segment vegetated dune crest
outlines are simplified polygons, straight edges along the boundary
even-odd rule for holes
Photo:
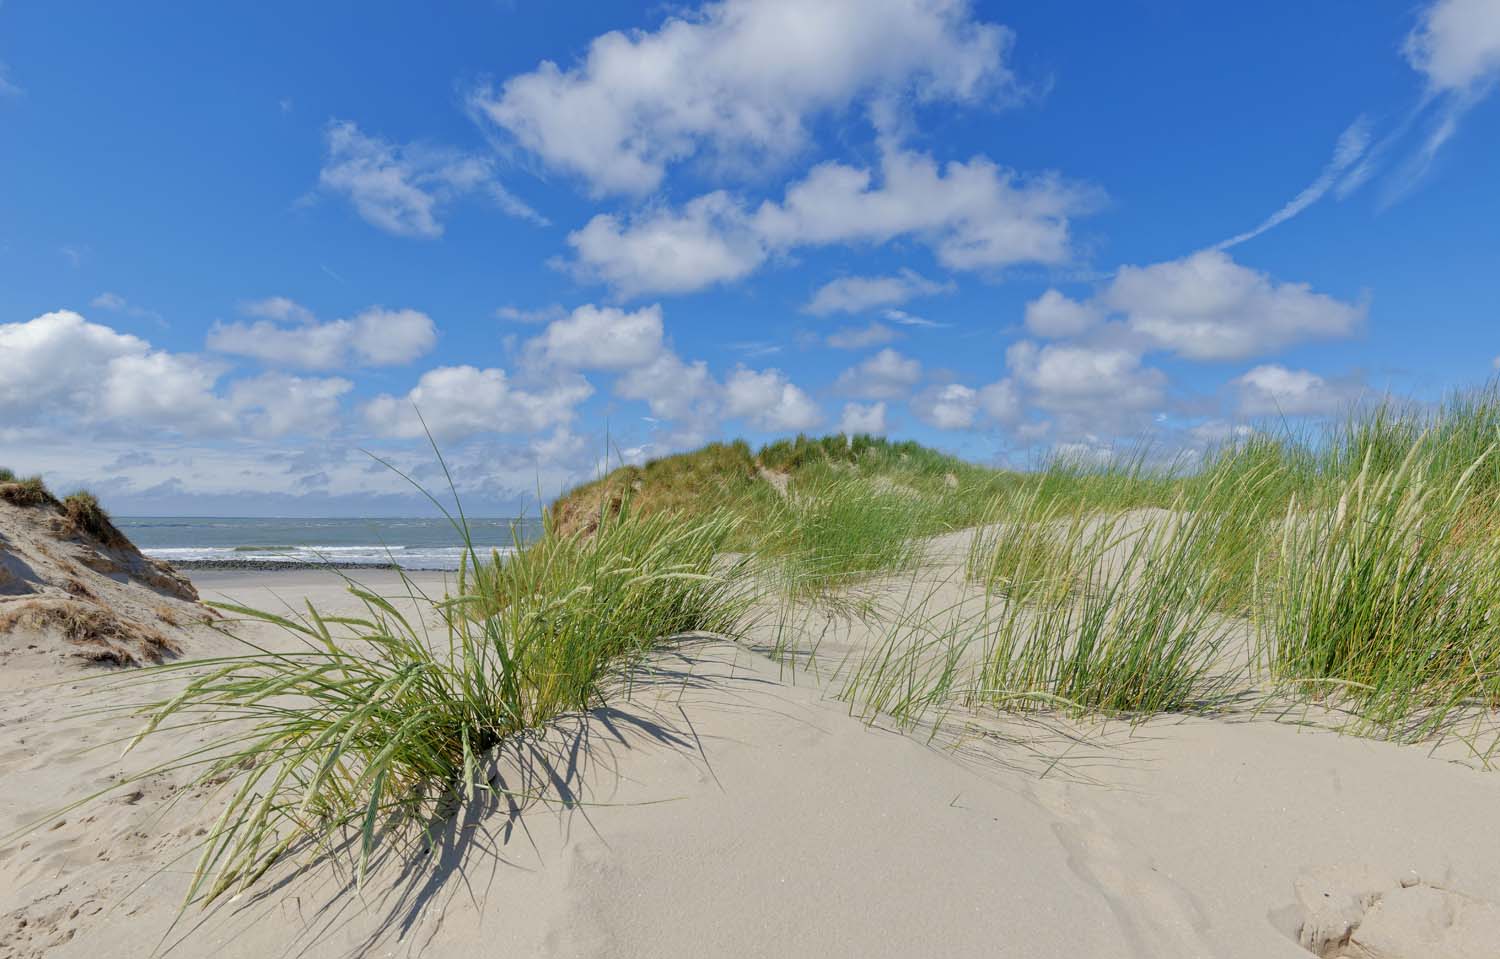
[[[146,557],[117,530],[92,496],[80,493],[59,501],[36,480],[14,481],[0,481],[0,660],[21,653],[121,664],[154,662],[181,652],[181,627],[209,616],[191,582],[167,565]]]

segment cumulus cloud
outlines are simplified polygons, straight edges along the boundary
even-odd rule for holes
[[[823,163],[786,189],[781,202],[765,201],[752,213],[727,191],[717,191],[698,197],[677,210],[656,206],[628,220],[602,213],[568,237],[575,256],[571,266],[577,276],[610,284],[624,297],[654,292],[683,293],[745,278],[775,254],[784,254],[801,247],[837,244],[882,244],[909,235],[932,247],[940,263],[956,271],[996,268],[1026,262],[1058,265],[1071,257],[1069,218],[1093,207],[1096,193],[1050,174],[1025,179],[982,157],[940,166],[931,156],[884,145],[879,172],[835,162]],[[895,294],[898,285],[863,283],[844,289],[835,286],[818,308],[833,311]],[[906,276],[900,296],[917,296],[924,288]]]
[[[1267,274],[1238,265],[1222,251],[1202,251],[1181,259],[1144,267],[1122,266],[1102,298],[1108,306],[1123,314],[1128,327],[1155,346],[1194,360],[1240,359],[1273,351],[1302,340],[1348,336],[1364,321],[1366,307],[1351,305],[1311,290],[1306,283],[1278,283]]]
[[[887,430],[886,403],[882,401],[869,404],[847,403],[843,407],[839,424],[839,431],[849,435],[860,434],[884,435]]]
[[[922,369],[919,361],[888,348],[882,350],[841,374],[835,384],[835,390],[846,395],[867,399],[899,399],[907,396],[921,379]]]
[[[1231,383],[1238,395],[1238,412],[1245,416],[1277,415],[1282,416],[1315,416],[1336,414],[1346,411],[1362,392],[1361,386],[1352,380],[1332,381],[1306,370],[1294,370],[1278,365],[1261,365],[1250,370]]]
[[[1039,346],[1028,340],[1011,345],[1006,354],[1007,365],[1015,379],[1027,388],[1031,402],[1043,409],[1072,416],[1081,422],[1114,423],[1159,406],[1164,400],[1166,377],[1162,371],[1143,366],[1139,354],[1128,349],[1053,343]]]
[[[920,99],[970,101],[1004,91],[1014,83],[1002,60],[1011,35],[1005,28],[975,20],[967,0],[826,0],[813,4],[790,0],[723,0],[671,18],[654,31],[610,32],[593,39],[583,60],[565,69],[549,61],[493,90],[478,90],[471,99],[474,109],[552,167],[581,176],[598,192],[642,193],[658,188],[669,166],[703,153],[723,168],[742,167],[787,156],[806,144],[808,120],[863,99],[913,93]]]
[[[859,313],[880,307],[894,306],[915,298],[954,290],[953,284],[932,281],[909,269],[903,269],[893,276],[854,276],[838,278],[822,286],[803,308],[804,312],[816,315],[825,315],[836,312]]]
[[[1024,322],[1027,329],[1034,335],[1045,338],[1066,338],[1080,335],[1096,327],[1102,320],[1104,311],[1096,304],[1078,302],[1055,290],[1048,290],[1038,299],[1030,302],[1025,306]]]
[[[1005,425],[1014,425],[1019,423],[1024,413],[1022,398],[1015,382],[1007,378],[985,386],[978,391],[978,405],[986,420]]]
[[[576,255],[574,270],[581,278],[605,282],[627,297],[647,293],[683,293],[741,279],[759,267],[768,254],[763,243],[750,230],[743,209],[727,194],[721,191],[696,198],[679,211],[653,209],[624,221],[613,215],[597,214],[581,229],[570,233],[567,240]]]
[[[782,248],[839,243],[883,243],[902,235],[913,235],[930,245],[943,265],[957,271],[999,267],[1025,262],[1057,265],[1070,257],[1069,218],[1095,206],[1096,192],[1047,174],[1025,179],[983,157],[940,165],[933,157],[886,143],[883,147],[878,178],[875,171],[831,161],[817,166],[802,180],[789,186],[781,203],[766,202],[755,212],[755,229],[771,245]]]
[[[1432,0],[1419,11],[1417,24],[1406,38],[1402,49],[1410,66],[1423,76],[1425,88],[1421,102],[1373,149],[1339,189],[1342,196],[1369,178],[1380,160],[1415,129],[1421,130],[1421,141],[1386,180],[1379,203],[1386,207],[1404,197],[1424,178],[1442,147],[1455,136],[1465,115],[1493,91],[1500,80],[1500,11],[1491,0]]]
[[[56,311],[22,323],[0,324],[0,409],[8,422],[21,423],[45,418],[52,422],[111,423],[126,429],[154,427],[186,433],[206,433],[227,430],[234,424],[233,407],[213,391],[223,369],[194,355],[154,350],[146,340],[88,321],[73,311]]]
[[[321,189],[347,197],[362,218],[383,231],[400,236],[427,238],[441,237],[444,228],[440,218],[444,206],[467,194],[486,194],[507,213],[542,224],[547,221],[505,189],[495,176],[492,159],[455,150],[416,143],[400,145],[363,133],[354,123],[335,121],[325,131],[327,153],[319,179]]]
[[[797,431],[811,429],[822,423],[822,413],[815,402],[799,387],[791,383],[779,369],[756,371],[739,366],[727,379],[724,389],[725,410],[727,415],[746,419],[759,429],[774,431]]]
[[[576,373],[554,377],[550,382],[533,387],[517,385],[505,370],[496,368],[482,369],[466,365],[438,367],[427,371],[403,398],[383,393],[364,406],[364,416],[370,428],[385,436],[412,438],[425,436],[424,424],[438,441],[449,441],[483,433],[534,433],[571,423],[578,405],[594,393],[590,384]]]
[[[243,312],[259,319],[249,322],[215,323],[207,336],[207,348],[217,352],[253,358],[268,363],[313,370],[363,366],[386,366],[406,364],[427,353],[436,343],[436,326],[426,314],[412,309],[390,310],[380,307],[370,307],[351,318],[319,323],[311,311],[287,298],[276,297],[244,305]]]
[[[1430,89],[1440,92],[1471,92],[1494,81],[1500,73],[1500,7],[1490,0],[1436,0],[1422,11],[1419,23],[1406,39],[1403,51],[1411,65],[1425,76]]]
[[[859,350],[892,342],[901,337],[899,332],[878,322],[874,322],[865,326],[841,328],[828,335],[825,340],[826,344],[832,348],[846,350]]]
[[[717,408],[720,389],[703,361],[685,362],[673,352],[660,354],[651,364],[628,371],[616,381],[615,392],[623,397],[646,401],[653,416],[674,420],[690,419]]]
[[[230,401],[234,408],[249,415],[251,429],[258,434],[273,437],[287,434],[326,435],[337,426],[341,398],[353,389],[353,383],[344,378],[304,378],[276,372],[237,381],[230,390]]]
[[[567,368],[617,371],[646,366],[665,350],[661,307],[654,305],[631,312],[616,308],[587,304],[577,308],[566,318],[551,322],[544,332],[528,344],[528,353],[533,359]]]
[[[931,387],[916,395],[910,403],[911,412],[922,422],[936,429],[947,430],[969,429],[974,425],[979,412],[979,393],[974,389],[957,383]]]

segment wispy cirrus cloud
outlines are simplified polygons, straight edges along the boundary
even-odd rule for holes
[[[353,122],[333,121],[325,130],[326,158],[318,179],[321,190],[346,197],[363,220],[392,235],[431,239],[443,235],[442,213],[453,201],[468,195],[486,196],[508,214],[545,225],[547,220],[511,193],[498,180],[491,157],[420,143],[398,144],[364,133]]]

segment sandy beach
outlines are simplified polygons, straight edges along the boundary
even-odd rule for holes
[[[1157,719],[1140,725],[1001,722],[929,739],[862,722],[810,672],[785,668],[747,647],[712,637],[681,637],[634,671],[630,694],[496,751],[488,778],[498,791],[465,804],[438,828],[427,851],[385,846],[359,888],[346,858],[306,855],[281,863],[248,894],[180,912],[197,837],[219,813],[172,771],[63,815],[2,852],[0,956],[399,956],[1000,955],[1022,957],[1304,957],[1310,905],[1347,898],[1381,903],[1391,956],[1491,956],[1500,937],[1500,836],[1485,827],[1500,796],[1500,781],[1459,754],[1381,743],[1262,717]],[[19,652],[0,671],[5,752],[0,753],[0,829],[7,831],[110,784],[132,724],[106,711],[140,692],[90,679],[41,655]],[[329,572],[196,572],[203,598],[274,608],[310,601],[327,610],[350,609],[341,578]],[[135,769],[184,753],[184,741],[157,734],[129,759]],[[184,641],[196,657],[231,652],[234,641],[197,626]],[[401,587],[395,573],[367,572],[360,580],[386,595]],[[435,595],[452,585],[443,574],[415,574],[413,582]],[[260,625],[238,628],[260,643],[286,642]],[[878,631],[849,628],[846,644]]]

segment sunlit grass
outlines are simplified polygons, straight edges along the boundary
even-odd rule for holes
[[[242,607],[224,607],[234,614],[284,629],[302,642],[293,652],[254,648],[241,655],[171,665],[137,673],[138,682],[184,672],[181,690],[142,709],[148,720],[139,737],[187,729],[224,730],[212,744],[180,759],[197,786],[229,781],[220,816],[205,839],[188,897],[208,901],[253,882],[291,849],[306,842],[326,847],[357,836],[360,873],[383,835],[405,823],[426,823],[444,803],[486,787],[477,771],[489,751],[502,741],[567,713],[597,706],[630,664],[669,636],[695,630],[731,631],[748,599],[716,560],[736,525],[724,515],[686,523],[668,515],[640,518],[627,513],[609,520],[590,538],[545,535],[535,544],[470,572],[460,596],[433,599],[414,592],[396,601],[350,584],[363,615],[331,618],[312,609],[297,619]]]
[[[1276,678],[1318,699],[1349,705],[1372,727],[1401,738],[1420,739],[1445,727],[1468,705],[1495,706],[1500,698],[1500,541],[1495,535],[1492,499],[1477,504],[1474,480],[1494,453],[1485,451],[1457,476],[1431,462],[1431,448],[1418,436],[1392,466],[1389,451],[1370,444],[1357,472],[1314,503],[1291,502],[1283,525],[1279,562],[1271,564],[1259,634],[1265,662]]]

